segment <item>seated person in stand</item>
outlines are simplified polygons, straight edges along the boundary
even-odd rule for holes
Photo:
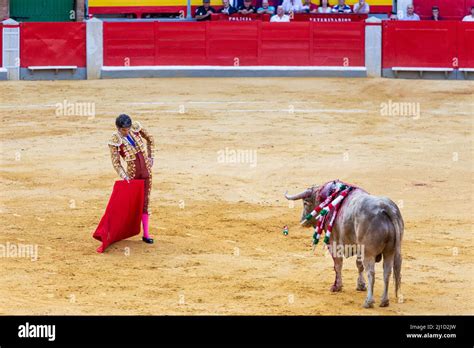
[[[282,5],[283,9],[286,14],[293,13],[301,13],[302,11],[302,4],[301,0],[284,0]]]
[[[229,0],[222,0],[223,6],[219,11],[219,13],[221,13],[225,14],[230,15],[237,12],[237,9],[230,5]]]
[[[433,6],[432,9],[432,13],[431,20],[438,21],[442,20],[441,16],[440,15],[439,7],[437,6]]]
[[[464,17],[463,20],[465,22],[474,22],[474,6],[472,6],[471,9],[471,14]]]
[[[330,4],[329,1],[330,0],[320,0],[320,4],[317,10],[319,14],[328,14],[332,13],[332,9]]]
[[[359,0],[359,2],[355,4],[354,3],[353,11],[354,13],[359,14],[369,14],[370,10],[370,7],[368,3],[364,0]]]
[[[343,13],[345,14],[350,13],[352,12],[351,7],[345,4],[345,0],[338,0],[338,5],[335,5],[332,10],[332,13],[337,13],[341,14]]]
[[[203,5],[197,8],[195,14],[195,18],[199,21],[211,20],[211,15],[212,13],[216,13],[216,10],[210,6],[210,0],[203,0]]]
[[[302,13],[317,13],[317,10],[316,5],[313,4],[311,0],[304,0],[302,7]]]
[[[408,5],[407,8],[407,13],[405,17],[399,18],[400,20],[411,21],[420,21],[420,17],[414,12],[414,6],[412,5]]]
[[[246,15],[256,13],[255,7],[252,5],[252,1],[250,0],[244,0],[244,4],[239,8],[238,13]]]
[[[281,5],[277,7],[277,14],[271,17],[270,23],[271,22],[290,22],[290,18],[287,14],[286,16],[283,6],[282,7]]]
[[[262,5],[257,11],[258,14],[267,14],[272,15],[275,13],[275,9],[273,6],[269,6],[269,1],[267,0],[262,0]]]

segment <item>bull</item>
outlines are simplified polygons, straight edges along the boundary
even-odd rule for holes
[[[373,296],[375,276],[375,264],[383,259],[384,283],[384,289],[380,306],[385,307],[389,306],[389,298],[388,293],[389,281],[393,270],[396,297],[398,298],[401,282],[401,267],[402,263],[401,246],[404,229],[404,223],[399,209],[393,201],[385,197],[379,197],[371,195],[359,188],[354,188],[344,200],[335,219],[330,242],[328,248],[334,262],[335,280],[330,290],[336,292],[342,290],[342,275],[343,257],[353,256],[350,250],[354,251],[353,245],[361,246],[356,261],[359,274],[357,281],[356,291],[367,291],[363,272],[365,270],[368,280],[368,291],[363,307],[371,308],[375,305]],[[303,227],[316,227],[316,218],[307,219],[308,215],[326,198],[336,185],[336,180],[323,185],[311,187],[301,193],[294,195],[285,194],[286,200],[303,200],[303,208],[301,223]],[[342,255],[334,251],[342,249]]]

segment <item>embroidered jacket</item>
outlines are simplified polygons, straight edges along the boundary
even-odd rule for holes
[[[112,163],[115,170],[122,179],[129,178],[133,178],[135,175],[135,162],[137,152],[142,152],[146,162],[146,166],[151,177],[151,164],[149,159],[154,157],[154,137],[144,129],[138,121],[133,121],[132,125],[129,133],[136,146],[132,146],[126,137],[123,137],[118,131],[113,134],[108,143],[111,155]],[[126,169],[122,166],[121,159],[122,157],[126,164]]]

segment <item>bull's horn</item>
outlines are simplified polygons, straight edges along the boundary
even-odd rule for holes
[[[288,192],[285,192],[285,195],[286,199],[291,200],[297,200],[309,197],[312,193],[312,190],[310,189],[308,189],[298,194],[294,195],[288,195]]]

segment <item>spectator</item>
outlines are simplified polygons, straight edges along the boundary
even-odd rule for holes
[[[237,12],[237,9],[230,5],[229,0],[223,0],[223,7],[218,11],[221,13],[225,14],[230,15]]]
[[[244,1],[245,0],[230,0],[230,5],[237,9],[238,9],[243,6]],[[261,7],[262,1],[263,0],[252,0],[252,4],[255,8],[255,10],[260,7]],[[278,0],[280,1],[282,1],[282,0]]]
[[[318,8],[318,13],[323,14],[328,14],[332,12],[331,5],[329,4],[329,0],[320,0],[320,4]]]
[[[439,7],[437,6],[433,6],[432,9],[432,13],[431,20],[437,21],[442,20],[442,19],[439,14]]]
[[[369,14],[370,10],[370,7],[368,3],[364,0],[359,0],[359,2],[355,4],[354,3],[353,11],[354,13],[359,14]]]
[[[284,0],[282,5],[285,13],[301,13],[302,11],[302,4],[301,0]]]
[[[277,14],[271,17],[270,23],[271,22],[290,22],[290,18],[287,14],[286,16],[283,6],[282,7],[281,5],[277,7]]]
[[[257,11],[258,14],[267,14],[272,15],[275,13],[275,9],[273,6],[269,6],[269,4],[268,0],[262,0],[262,7],[260,7]]]
[[[313,4],[311,0],[304,0],[304,2],[302,6],[302,12],[305,13],[315,13],[317,12],[316,5]]]
[[[351,8],[347,5],[345,4],[345,0],[338,0],[338,5],[335,5],[332,10],[333,13],[350,13],[352,12]]]
[[[399,19],[402,19],[400,20],[413,21],[419,21],[420,19],[420,18],[414,11],[414,6],[412,5],[408,5],[407,8],[407,15],[404,17]]]
[[[210,0],[203,0],[203,5],[197,8],[195,14],[195,18],[199,21],[211,20],[211,14],[216,12],[214,8],[210,6]]]
[[[398,20],[398,17],[396,12],[394,11],[392,11],[389,18],[391,20]]]
[[[245,15],[250,14],[252,14],[256,12],[255,9],[255,7],[253,7],[252,2],[251,0],[244,0],[244,4],[240,7],[238,12]]]
[[[471,9],[471,14],[464,17],[463,20],[465,22],[474,22],[474,6],[472,6]]]
[[[236,9],[239,9],[243,4],[243,0],[230,0],[230,5]]]

